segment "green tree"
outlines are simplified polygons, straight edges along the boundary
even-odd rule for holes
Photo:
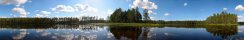
[[[138,8],[129,9],[125,11],[121,11],[123,10],[120,8],[118,9],[116,9],[114,13],[110,16],[110,21],[113,22],[128,22],[126,23],[131,22],[129,23],[134,22],[141,22],[142,17],[141,16],[140,11],[139,13]]]
[[[135,15],[135,20],[133,21],[140,22],[141,22],[142,18],[142,17],[139,11],[138,10],[138,6],[135,10],[134,8],[134,14],[135,12],[134,17]]]
[[[113,22],[119,22],[123,19],[122,16],[123,16],[122,9],[120,8],[118,9],[116,9],[112,15],[110,17],[110,21]]]
[[[237,15],[233,13],[229,13],[225,11],[224,11],[220,13],[215,13],[211,16],[207,18],[206,23],[211,24],[237,24]]]

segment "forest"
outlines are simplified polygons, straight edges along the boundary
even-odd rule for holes
[[[148,13],[144,11],[143,16],[141,14],[138,9],[139,8],[134,8],[123,11],[121,8],[119,8],[117,9],[109,16],[109,20],[97,19],[95,18],[97,17],[83,17],[80,19],[75,17],[71,17],[57,18],[58,17],[50,18],[0,18],[0,23],[1,21],[0,25],[27,25],[25,24],[32,25],[46,25],[63,24],[81,24],[98,23],[118,23],[116,24],[121,23],[148,23],[152,24],[169,25],[233,25],[244,24],[243,22],[239,22],[238,24],[237,19],[237,15],[233,13],[229,13],[225,11],[223,11],[219,13],[215,13],[212,15],[206,18],[206,20],[196,20],[180,21],[172,21],[156,20],[150,20],[150,18],[144,18],[148,16]]]
[[[224,11],[220,13],[215,13],[211,16],[206,19],[206,23],[209,24],[238,24],[237,19],[237,15],[233,13],[229,13],[225,11]]]
[[[138,12],[138,8],[134,9],[133,7],[133,9],[129,9],[125,11],[121,11],[123,10],[120,8],[116,9],[113,13],[114,14],[111,14],[109,21],[115,23],[139,23],[143,21],[141,21],[142,17],[139,11]]]
[[[74,25],[79,24],[90,23],[105,22],[104,20],[97,19],[93,19],[96,17],[83,17],[83,19],[81,19],[81,20],[75,17],[67,17],[59,18],[56,17],[52,18],[0,18],[0,23],[1,21],[0,25],[49,25],[64,24],[72,25],[76,24]],[[85,18],[87,19],[84,19]]]
[[[149,23],[160,24],[164,24],[179,25],[210,25],[208,24],[213,25],[236,25],[238,24],[237,19],[237,15],[233,13],[229,13],[225,11],[223,11],[219,13],[215,13],[211,16],[207,17],[206,20],[201,20],[199,21],[200,20],[195,20],[189,21],[191,20],[187,21],[169,21],[159,20],[155,20],[141,19],[144,18],[149,15],[144,16],[146,15],[145,14],[148,12],[144,12],[144,14],[142,17],[141,15],[137,8],[127,9],[129,10],[124,11],[123,12],[121,8],[117,8],[119,9],[116,9],[114,13],[110,16],[110,18],[109,22],[116,23]],[[240,22],[239,24],[241,24]]]
[[[0,21],[1,23],[0,24],[3,25],[51,25],[55,23],[56,22],[52,19],[48,18],[1,18]]]

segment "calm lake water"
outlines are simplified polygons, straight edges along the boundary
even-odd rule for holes
[[[21,26],[9,27],[8,25],[7,27],[3,26],[0,29],[0,40],[13,40],[17,39],[28,40],[119,40],[117,39],[122,40],[225,40],[223,39],[230,40],[244,40],[244,25],[234,26],[230,26],[212,27],[177,27],[171,26],[153,27],[132,27],[114,26],[101,26],[83,25],[54,25],[56,26],[49,27],[37,26],[39,27],[32,28]]]

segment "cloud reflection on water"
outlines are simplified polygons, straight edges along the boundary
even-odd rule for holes
[[[29,34],[27,31],[27,29],[19,29],[18,31],[20,32],[16,34],[18,35],[13,35],[13,37],[11,37],[15,40],[19,40],[22,39],[28,34]]]
[[[160,39],[164,40],[169,39],[177,39],[175,38],[189,39],[193,37],[198,38],[207,38],[205,39],[216,37],[222,37],[223,39],[225,38],[234,37],[231,35],[235,35],[237,32],[237,27],[215,27],[197,28],[184,28],[178,27],[180,28],[174,27],[120,27],[114,26],[116,27],[102,26],[86,26],[82,25],[74,26],[66,26],[58,25],[62,27],[43,28],[35,28],[37,29],[29,28],[15,28],[11,29],[7,28],[6,30],[4,29],[0,29],[4,31],[0,31],[1,32],[7,32],[11,33],[7,35],[12,35],[12,37],[11,38],[15,40],[32,40],[36,39],[45,40],[102,40],[100,39],[109,40],[113,40],[117,39],[126,40],[137,40],[148,39],[146,40]],[[240,39],[243,37],[244,33],[242,32],[244,27],[244,26],[239,26],[238,31],[238,39]],[[202,37],[197,37],[200,36]],[[227,32],[229,33],[226,33]],[[204,37],[205,36],[207,37]]]

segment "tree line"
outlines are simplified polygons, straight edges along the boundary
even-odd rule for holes
[[[188,24],[197,24],[197,25],[199,24],[203,25],[208,24],[235,24],[239,23],[237,21],[237,15],[233,13],[229,13],[225,11],[223,11],[220,13],[215,13],[211,16],[207,17],[208,18],[204,21],[171,21],[157,20],[142,20],[142,17],[139,11],[138,12],[138,8],[134,8],[126,10],[127,11],[122,11],[121,7],[120,9],[119,7],[118,10],[117,8],[109,18],[111,19],[108,21],[115,23],[150,23],[165,24],[185,24],[183,25]],[[148,12],[144,12],[144,14],[146,13]],[[148,15],[144,15],[142,16],[146,16]]]
[[[210,16],[206,19],[206,23],[209,24],[237,24],[238,23],[237,20],[237,15],[233,13],[229,13],[225,11],[224,11],[220,13],[215,13],[211,16]]]
[[[0,18],[0,23],[1,21],[0,25],[45,25],[43,24],[47,25],[51,25],[55,23],[56,22],[52,19],[48,18]]]
[[[134,23],[137,22],[135,23],[142,22],[141,19],[142,21],[142,17],[139,11],[138,12],[138,8],[135,8],[129,9],[125,11],[124,11],[120,8],[116,9],[113,13],[114,14],[111,14],[110,18],[109,16],[110,20],[109,18],[110,22],[119,23]]]
[[[101,19],[92,19],[96,17],[84,17],[86,18],[85,20],[83,16],[82,19],[81,19],[74,17],[61,17],[63,18],[59,17],[61,18],[53,17],[55,18],[0,18],[0,23],[1,21],[0,25],[48,25],[63,24],[82,24],[93,23],[106,22],[105,20]]]
[[[60,24],[69,24],[78,23],[79,21],[79,19],[77,18],[73,18],[69,17],[71,18],[0,18],[0,22],[2,22],[0,24],[3,25],[47,25]]]
[[[0,18],[0,23],[1,21],[0,25],[22,25],[20,24],[34,25],[51,24],[74,24],[91,23],[105,23],[109,22],[116,23],[147,23],[164,24],[175,24],[179,25],[177,24],[185,25],[202,24],[200,25],[205,24],[237,24],[237,15],[233,13],[229,13],[225,11],[224,11],[220,13],[215,13],[211,16],[210,16],[204,21],[199,21],[195,20],[191,21],[172,21],[156,20],[142,20],[142,16],[138,9],[139,8],[134,8],[123,11],[121,8],[119,8],[115,10],[109,17],[109,21],[97,19],[96,17],[82,17],[82,19],[77,18],[73,17],[56,18]],[[240,24],[244,24],[244,23],[238,23]],[[148,13],[146,12],[145,12],[143,13]]]

